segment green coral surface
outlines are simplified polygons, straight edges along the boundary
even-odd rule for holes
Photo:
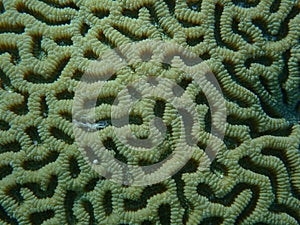
[[[300,224],[300,14],[300,1],[281,0],[115,0],[0,0],[0,224],[86,225],[99,224],[249,224],[295,225]],[[191,98],[197,107],[201,129],[197,142],[197,149],[186,165],[177,173],[167,180],[152,185],[136,187],[117,184],[96,173],[86,161],[75,140],[72,122],[72,107],[76,88],[91,62],[102,56],[104,52],[122,45],[143,40],[161,40],[180,45],[202,58],[212,71],[222,90],[226,103],[226,130],[221,149],[209,167],[201,170],[201,158],[206,147],[211,125],[210,107],[203,92],[198,90],[193,80],[163,65],[150,65],[146,62],[131,65],[117,72],[106,85],[104,91],[96,103],[97,120],[106,120],[109,125],[99,131],[99,138],[110,153],[124,163],[147,165],[161,160],[171,153],[178,134],[174,109],[165,102],[155,99],[148,99],[135,107],[129,121],[132,128],[141,139],[147,136],[147,126],[152,115],[161,116],[168,126],[167,137],[157,149],[157,154],[153,156],[143,155],[136,156],[119,142],[110,125],[110,109],[116,96],[126,85],[151,71],[150,75],[171,77]]]

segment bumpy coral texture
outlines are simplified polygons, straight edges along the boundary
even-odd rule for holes
[[[291,0],[186,0],[126,0],[120,1],[86,0],[0,0],[0,224],[189,224],[300,224],[300,103],[300,2]],[[222,148],[208,169],[198,170],[211,123],[210,110],[205,96],[201,91],[197,93],[193,80],[187,79],[181,74],[173,79],[189,94],[198,107],[203,134],[198,141],[198,149],[186,165],[168,180],[146,187],[121,186],[102,177],[92,170],[75,144],[72,126],[72,108],[75,89],[90,62],[97,59],[108,49],[144,39],[165,40],[177,43],[200,56],[208,64],[218,80],[226,100],[227,116],[227,127]],[[159,148],[160,157],[132,159],[130,151],[120,144],[109,126],[99,131],[99,136],[108,150],[119,160],[144,165],[160,160],[172,151],[172,142],[176,141],[176,124],[168,123],[168,138]],[[143,74],[147,64],[136,64],[119,71],[107,84],[106,92],[97,99],[98,120],[109,121],[110,109],[116,95],[125,85]],[[150,99],[144,103],[145,110],[135,110],[129,121],[140,137],[146,134],[143,126],[150,114],[172,119],[172,111],[166,102]],[[160,72],[169,68],[157,65]]]

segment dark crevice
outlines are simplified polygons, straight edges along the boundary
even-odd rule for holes
[[[237,195],[231,195],[227,194],[227,196],[222,198],[222,199],[216,197],[213,191],[209,185],[204,183],[199,183],[197,187],[197,193],[200,195],[204,196],[210,201],[214,203],[220,203],[226,206],[230,206],[233,202],[236,196]],[[234,194],[240,194],[238,193],[240,192],[236,193]]]
[[[30,126],[25,129],[25,133],[29,136],[32,141],[33,144],[38,144],[42,143],[42,141],[38,132],[38,131],[37,127],[31,126]]]
[[[0,12],[1,14],[5,12],[5,9],[3,4],[1,0],[0,5]],[[0,216],[0,218],[1,218],[1,217]]]
[[[299,206],[295,206],[292,208],[291,206],[282,204],[277,204],[273,202],[270,207],[269,209],[271,212],[275,212],[276,214],[283,213],[288,215],[296,220],[299,225],[300,223],[300,215],[298,209],[299,211]]]
[[[167,70],[169,70],[171,67],[170,63],[163,63],[165,62],[161,63],[162,67],[162,69]]]
[[[272,40],[273,36],[269,34],[268,27],[267,23],[264,18],[260,17],[257,17],[257,18],[252,19],[252,24],[259,28],[261,30],[263,37],[264,37],[268,40]]]
[[[234,137],[231,137],[226,135],[224,138],[224,142],[227,148],[228,149],[232,150],[238,147],[241,143],[241,142],[238,138]]]
[[[80,27],[80,33],[82,36],[86,36],[86,35],[91,27],[87,24],[83,22]]]
[[[216,174],[220,174],[220,172],[223,176],[227,176],[228,174],[228,170],[225,165],[224,165],[220,163],[215,159],[211,162],[210,169],[210,171]]]
[[[166,105],[165,101],[161,100],[156,100],[156,102],[154,108],[154,115],[157,117],[163,118],[164,113],[165,109],[165,103]]]
[[[162,26],[163,31],[162,31],[164,35],[171,39],[174,39],[174,35],[175,31],[167,28],[170,28],[166,26]]]
[[[287,104],[288,106],[289,98],[289,97],[286,90],[282,88],[281,87],[282,99],[282,103],[286,105],[287,107],[287,108],[286,108],[288,112],[288,107]]]
[[[154,5],[149,6],[151,5],[147,6],[145,6],[148,10],[149,11],[151,23],[154,25],[159,25],[160,23],[159,24],[159,19],[153,6]]]
[[[282,56],[282,57],[284,64],[280,73],[278,77],[278,81],[279,81],[282,93],[283,93],[282,98],[282,102],[286,104],[288,103],[287,95],[285,95],[286,92],[284,88],[282,87],[284,83],[285,83],[289,76],[289,72],[288,63],[290,59],[291,55],[291,49],[289,49],[283,53]]]
[[[15,65],[19,64],[21,62],[21,58],[19,54],[19,50],[18,50],[17,46],[9,45],[11,46],[1,46],[0,44],[0,55],[6,53],[6,52],[10,54],[11,58],[11,63],[13,63]]]
[[[241,118],[235,116],[237,115],[228,115],[227,118],[227,122],[233,125],[243,125],[249,127],[250,131],[249,133],[251,137],[251,138],[255,138],[260,136],[261,135],[257,129],[259,125],[258,121],[254,118],[241,119]]]
[[[251,118],[243,119],[239,118],[234,115],[228,115],[227,118],[227,122],[233,125],[244,125],[249,127],[250,129],[250,134],[251,138],[255,138],[261,136],[267,135],[276,136],[289,136],[292,132],[292,125],[288,127],[283,127],[279,129],[273,130],[269,130],[262,132],[261,132],[257,129],[259,126],[259,124],[256,118]]]
[[[198,149],[202,151],[206,150],[207,146],[204,142],[199,141],[197,144],[197,147],[200,148]]]
[[[27,170],[31,170],[34,171],[39,169],[45,166],[50,163],[55,162],[59,155],[59,153],[54,151],[53,152],[49,152],[43,159],[37,160],[27,160],[23,161],[22,165],[23,169]]]
[[[67,90],[63,90],[63,91],[56,93],[55,95],[58,100],[62,100],[73,99],[74,97],[74,93],[73,91],[71,92]]]
[[[7,26],[1,26],[0,29],[0,33],[11,33],[20,34],[24,33],[25,29],[25,26],[21,24],[15,24],[13,25],[11,24]],[[1,6],[1,1],[0,3],[0,8]]]
[[[28,93],[23,93],[25,94],[22,94],[24,98],[24,101],[21,103],[14,105],[10,106],[9,110],[10,109],[13,112],[18,115],[25,115],[29,112],[28,105],[28,100],[29,96]],[[19,94],[21,94],[20,92]]]
[[[223,197],[221,198],[216,197],[213,191],[210,187],[210,186],[204,183],[200,183],[197,188],[197,193],[208,198],[208,200],[214,203],[218,203],[223,205],[228,206],[232,205],[236,197],[243,191],[247,189],[250,189],[252,193],[252,197],[250,201],[246,204],[244,206],[242,212],[238,215],[234,224],[242,224],[243,220],[245,219],[252,213],[256,206],[256,204],[258,200],[260,191],[258,186],[253,185],[246,183],[240,183],[235,186],[232,190]]]
[[[209,217],[204,219],[198,224],[201,225],[221,225],[223,223],[224,219],[225,218],[219,217]]]
[[[264,37],[268,40],[274,41],[278,41],[284,38],[288,35],[289,29],[289,22],[300,13],[300,8],[296,5],[294,5],[292,9],[291,9],[289,13],[283,21],[280,26],[278,31],[276,35],[271,35],[268,29],[267,23],[264,18],[260,17],[258,17],[252,20],[252,23],[262,31],[263,37]]]
[[[79,81],[80,81],[82,77],[84,74],[84,72],[77,69],[76,69],[71,78],[76,80]]]
[[[299,116],[300,112],[300,99],[296,105],[295,110],[296,114],[298,114]],[[300,91],[300,86],[299,89]]]
[[[112,138],[109,138],[103,141],[103,143],[104,147],[109,150],[111,150],[115,152],[114,158],[120,161],[120,162],[127,163],[128,161],[126,157],[121,153],[119,151],[115,143]]]
[[[1,166],[0,167],[0,181],[7,176],[13,172],[13,167],[9,165],[3,165]],[[1,215],[0,217],[1,219]]]
[[[183,128],[185,129],[185,143],[191,146],[193,146],[194,145],[197,138],[195,138],[192,134],[192,128],[195,122],[195,118],[193,118],[193,116],[187,109],[183,108],[178,108],[178,114],[181,116],[183,124]]]
[[[233,3],[238,6],[245,8],[256,7],[260,1],[258,0],[233,0]]]
[[[32,36],[32,52],[34,57],[41,60],[42,59],[46,56],[47,56],[47,52],[43,49],[41,45],[42,39],[42,35],[38,34],[36,36],[36,34]]]
[[[135,9],[129,10],[131,9],[125,9],[123,8],[121,13],[122,13],[123,16],[136,19],[138,18],[139,9]]]
[[[145,208],[147,204],[147,200],[153,196],[164,192],[168,189],[162,184],[153,184],[155,185],[147,186],[146,186],[141,195],[138,199],[124,199],[124,206],[126,211],[136,211],[140,209]]]
[[[13,186],[8,187],[5,191],[4,189],[5,194],[11,197],[16,201],[18,202],[16,203],[21,203],[25,200],[24,199],[20,192],[21,186],[22,185],[16,184]]]
[[[0,130],[5,131],[9,130],[10,128],[10,127],[9,123],[5,121],[0,119]]]
[[[270,168],[262,166],[255,162],[248,156],[245,157],[239,160],[239,164],[244,168],[252,171],[256,173],[264,175],[268,177],[271,184],[272,190],[275,196],[277,196],[278,184],[277,182],[278,178],[276,169],[275,171]],[[270,207],[270,211],[277,212],[282,212],[286,213],[298,221],[299,224],[300,219],[299,214],[293,209],[286,205],[279,204],[278,205],[276,200],[274,201]]]
[[[71,36],[67,37],[67,36],[63,37],[62,37],[55,39],[55,41],[58,45],[63,46],[68,46],[73,45],[73,41],[71,40]]]
[[[183,78],[178,84],[182,89],[186,90],[189,85],[190,84],[191,84],[193,80],[190,78]]]
[[[54,71],[49,71],[49,73],[45,74],[41,74],[31,72],[33,71],[28,72],[24,75],[24,79],[28,81],[29,82],[38,84],[43,83],[52,83],[57,80],[60,76],[64,69],[67,65],[69,63],[70,57],[66,57],[59,60],[59,64],[56,66]]]
[[[67,143],[68,144],[72,144],[74,143],[74,139],[70,137],[70,136],[60,129],[56,127],[51,127],[50,130],[51,135],[57,139]]]
[[[47,117],[49,112],[49,108],[47,104],[46,97],[44,96],[41,97],[40,106],[40,115],[45,118]]]
[[[248,83],[237,76],[235,70],[235,64],[232,62],[228,60],[224,60],[222,63],[229,74],[232,80],[239,85],[247,88],[251,90],[249,91],[252,91]],[[237,96],[233,95],[233,91],[232,93],[230,89],[229,91],[223,90],[223,92],[227,98],[236,103],[241,107],[246,108],[246,107],[250,107],[251,105],[245,101],[243,101],[242,96]]]
[[[273,0],[273,1],[270,7],[270,11],[271,13],[275,13],[279,10],[280,6],[281,0]]]
[[[205,131],[210,133],[211,131],[211,110],[210,110],[208,101],[205,95],[201,90],[196,96],[195,99],[196,104],[199,105],[206,105],[208,107],[207,112],[205,115],[204,122],[205,120]]]
[[[192,10],[199,12],[201,9],[202,0],[196,0],[198,1],[193,0],[190,0],[186,1],[188,7]]]
[[[190,159],[184,166],[184,167],[179,170],[176,174],[172,176],[172,179],[174,179],[176,184],[176,189],[178,198],[181,206],[183,207],[184,211],[183,220],[183,224],[185,224],[188,219],[189,215],[189,211],[193,210],[193,205],[186,197],[184,193],[184,190],[185,184],[182,178],[182,174],[185,173],[191,173],[196,172],[199,165],[199,164],[196,160],[192,159]]]
[[[16,7],[18,12],[21,13],[25,13],[30,15],[41,22],[45,23],[48,25],[53,25],[51,26],[60,25],[65,25],[70,24],[71,20],[72,19],[67,18],[67,16],[63,17],[54,17],[57,19],[53,20],[49,19],[46,15],[44,15],[39,11],[35,9],[30,8],[26,5],[25,4],[20,2]],[[59,18],[61,19],[58,19]]]
[[[202,59],[200,60],[208,60],[212,57],[211,56],[209,52],[205,52],[202,54],[198,56]]]
[[[171,146],[167,146],[162,153],[159,158],[157,162],[161,162],[166,159],[170,156],[171,156],[173,151]],[[151,174],[151,169],[150,169],[146,167],[144,170],[144,172],[147,172],[145,173],[150,172]],[[147,164],[150,165],[151,165],[151,163]],[[169,132],[168,134],[170,134]],[[166,141],[168,141],[167,139]],[[153,165],[153,162],[152,163]]]
[[[269,84],[270,82],[262,75],[259,76],[260,83],[268,93],[268,94],[272,95],[272,92]]]
[[[77,178],[79,175],[81,171],[79,166],[78,163],[77,159],[73,156],[69,158],[69,168],[71,175],[72,178]]]
[[[253,44],[254,42],[253,38],[248,34],[244,31],[241,31],[238,26],[239,22],[240,24],[239,18],[233,17],[232,24],[232,29],[233,33],[235,33],[241,36],[244,40],[250,44]]]
[[[100,32],[97,37],[97,38],[101,43],[106,45],[110,47],[111,49],[115,49],[117,47],[113,41],[112,41],[108,38],[107,38],[103,32]]]
[[[259,56],[254,58],[248,58],[245,62],[244,64],[246,68],[250,68],[251,64],[256,63],[266,66],[271,66],[274,60],[273,58],[267,55],[263,56]]]
[[[29,219],[32,224],[33,225],[40,225],[45,221],[55,216],[55,214],[53,210],[47,210],[45,211],[32,213],[29,215]]]
[[[142,225],[154,225],[154,222],[148,220],[144,220],[141,224]]]
[[[291,124],[289,127],[284,127],[274,130],[262,132],[260,134],[261,136],[265,135],[278,136],[286,137],[290,136],[292,132],[292,128],[293,128]]]
[[[0,68],[0,88],[2,88],[6,89],[6,88],[10,89],[12,86],[10,79],[6,74],[7,73],[3,73],[5,72]]]
[[[124,28],[120,26],[117,27],[117,26],[112,27],[115,29],[123,35],[129,38],[133,41],[135,42],[137,41],[141,41],[147,39],[148,37],[144,35],[138,36],[131,31],[126,28]]]
[[[93,205],[88,201],[84,201],[82,204],[85,210],[89,215],[89,225],[94,225],[96,224],[96,220],[95,218]]]
[[[260,99],[260,103],[261,107],[266,114],[270,117],[275,118],[282,118],[284,114],[283,110],[286,110],[283,107],[282,103],[277,102],[276,106],[274,103],[270,105],[268,101],[265,100],[258,95],[259,99]]]
[[[72,122],[72,113],[66,112],[60,112],[59,115],[64,119],[70,122]]]
[[[185,20],[182,18],[177,18],[177,20],[181,25],[183,28],[187,28],[199,26],[201,25],[201,21],[193,21]]]
[[[78,221],[77,220],[75,215],[73,209],[75,201],[78,196],[78,195],[75,191],[69,190],[68,189],[65,196],[64,205],[65,212],[67,224],[70,225],[77,224]]]
[[[98,97],[96,101],[96,106],[99,106],[103,104],[113,105],[116,98],[115,96],[108,96],[106,97]]]
[[[204,130],[209,133],[211,133],[212,124],[211,111],[209,107],[208,110],[206,114],[205,115],[205,119],[204,117],[205,122],[205,126]]]
[[[85,51],[83,56],[88,59],[91,60],[96,60],[100,57],[94,53],[93,50],[89,49]]]
[[[17,225],[19,224],[17,220],[9,215],[5,210],[3,206],[0,203],[0,217],[1,221],[6,222],[8,224],[13,225]],[[0,4],[1,6],[1,1]]]
[[[284,165],[287,170],[289,178],[291,178],[292,174],[294,169],[289,165],[289,163],[291,160],[287,155],[286,150],[280,149],[263,148],[261,151],[262,154],[268,156],[274,156],[278,158],[282,161]],[[298,198],[300,201],[300,192],[297,188],[295,183],[290,179],[291,191],[294,197]]]
[[[293,7],[287,16],[281,24],[281,26],[280,26],[276,36],[275,35],[275,40],[277,41],[281,40],[287,36],[289,31],[289,24],[290,20],[295,19],[293,18],[300,14],[300,7],[295,5]]]
[[[201,90],[196,96],[195,99],[196,104],[198,105],[203,104],[207,106],[209,106],[209,105],[208,101],[205,95]]]
[[[196,37],[192,38],[188,37],[186,41],[189,46],[197,46],[195,45],[199,44],[204,41],[204,36],[199,36],[201,37]]]
[[[0,154],[7,152],[19,152],[21,150],[21,146],[19,142],[15,141],[5,144],[0,144]]]
[[[106,217],[107,216],[108,216],[112,213],[113,209],[112,202],[112,195],[111,191],[106,191],[106,192],[103,197],[102,201]]]
[[[167,4],[170,14],[173,15],[174,13],[174,11],[176,3],[175,0],[162,0]]]
[[[53,0],[39,0],[41,1],[52,7],[59,8],[66,8],[68,7],[74,9],[78,11],[80,9],[75,3],[71,1],[72,2],[68,2],[60,4],[57,3]]]
[[[27,183],[22,186],[23,187],[25,187],[31,190],[36,197],[40,199],[43,198],[50,198],[54,195],[56,187],[57,187],[58,183],[58,179],[56,176],[52,175],[48,183],[48,185],[47,189],[44,190],[42,189],[40,184],[34,183]]]
[[[272,191],[276,197],[277,195],[278,183],[276,182],[277,178],[277,176],[276,171],[272,170],[272,169],[261,165],[253,160],[248,156],[245,156],[239,160],[239,165],[243,167],[243,168],[268,177],[271,184],[272,190]]]
[[[236,44],[231,43],[227,43],[222,39],[221,32],[221,16],[224,10],[224,6],[218,3],[215,5],[215,9],[214,13],[215,17],[215,20],[214,27],[215,25],[214,32],[215,39],[217,43],[220,47],[225,47],[231,50],[236,51],[239,49],[234,45]]]
[[[159,220],[161,224],[166,225],[171,225],[171,208],[170,204],[161,204],[158,209]]]
[[[171,156],[172,152],[172,148],[170,147],[166,147],[162,153],[157,161],[158,162],[154,162],[150,160],[141,159],[138,163],[139,166],[143,167],[141,168],[144,172],[144,173],[149,174],[156,171],[156,168],[151,168],[147,167],[148,166],[154,165],[152,164],[155,163],[161,162],[166,159],[170,156]],[[145,168],[142,168],[145,166],[146,166]]]
[[[109,16],[110,12],[109,14],[109,10],[98,9],[94,9],[93,11],[92,9],[93,16],[94,14],[97,18],[102,19]]]
[[[123,116],[125,117],[117,118],[112,118],[112,120],[113,126],[118,127],[122,127],[129,124],[134,124],[139,125],[143,124],[143,119],[140,115],[136,115],[130,114],[128,119],[128,115]]]
[[[255,223],[252,225],[271,225],[269,223],[259,222]]]
[[[88,192],[93,191],[97,184],[100,179],[98,178],[93,178],[85,185],[84,190],[86,192]]]

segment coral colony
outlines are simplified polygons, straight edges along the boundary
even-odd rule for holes
[[[123,0],[0,0],[0,224],[12,225],[103,224],[115,225],[120,224],[201,224],[250,225],[254,224],[291,225],[300,224],[300,123],[300,44],[300,1],[282,0]],[[80,84],[86,84],[91,87],[78,103],[87,107],[94,100],[93,123],[76,118],[75,98]],[[210,72],[199,74],[199,78],[206,82],[204,86],[188,73],[179,68],[208,65]],[[129,49],[129,45],[135,43],[148,43],[147,40],[168,43],[167,47],[157,48],[151,52],[151,45],[144,44],[135,49]],[[226,108],[222,113],[213,113],[220,105],[220,98],[216,94],[216,84],[220,87]],[[116,100],[123,104],[115,115],[119,122],[116,126],[111,120],[113,105]],[[223,135],[213,132],[220,129],[218,121],[223,118],[226,126]],[[130,184],[151,176],[151,183],[135,185]],[[175,57],[175,44],[188,53]],[[183,151],[193,152],[182,166]],[[169,80],[163,88],[155,89],[163,78]],[[202,64],[190,59],[193,54],[202,59]],[[151,96],[143,97],[150,86],[154,88]],[[112,66],[117,63],[128,63],[117,70]],[[112,164],[103,158],[103,154],[114,159]],[[183,107],[187,102],[182,97],[189,98],[191,107]],[[108,55],[111,63],[100,64]],[[90,108],[86,107],[82,113],[87,115]],[[121,123],[124,116],[128,117],[127,123]],[[80,138],[74,135],[75,131],[81,134]],[[115,54],[109,55],[112,49],[116,49]],[[118,62],[116,56],[125,59]],[[134,51],[138,51],[140,55],[133,55]],[[160,177],[167,177],[155,183]],[[102,65],[97,68],[90,65]]]

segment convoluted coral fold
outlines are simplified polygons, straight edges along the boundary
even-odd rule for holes
[[[156,224],[300,224],[300,16],[300,2],[290,0],[136,0],[0,0],[0,224]],[[219,83],[225,99],[226,111],[226,129],[223,140],[215,139],[220,149],[209,167],[203,167],[203,157],[211,132],[211,108],[205,95],[194,81],[181,72],[162,64],[152,64],[148,62],[136,62],[119,70],[105,83],[95,102],[96,121],[105,121],[109,125],[98,131],[98,136],[108,153],[124,163],[132,165],[147,165],[161,161],[174,150],[181,130],[175,108],[170,104],[159,99],[146,98],[136,104],[129,116],[129,126],[137,137],[144,138],[149,135],[149,124],[154,115],[159,117],[167,124],[166,139],[151,152],[140,155],[129,149],[120,141],[114,132],[110,117],[113,103],[117,95],[130,83],[147,76],[155,76],[167,78],[179,85],[195,104],[199,117],[199,130],[197,138],[197,147],[188,163],[172,177],[160,183],[139,187],[116,184],[98,174],[86,161],[75,140],[72,121],[72,110],[76,88],[84,74],[92,79],[97,71],[92,65],[110,49],[122,48],[128,44],[147,40],[165,41],[179,45],[203,59]],[[148,46],[140,49],[141,54],[148,52]]]

